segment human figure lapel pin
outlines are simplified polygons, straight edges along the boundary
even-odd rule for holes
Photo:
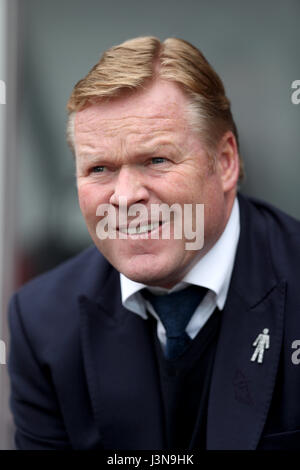
[[[264,349],[269,349],[270,345],[270,341],[269,330],[268,328],[264,328],[262,333],[259,334],[253,343],[252,346],[256,347],[256,348],[251,358],[252,363],[253,362],[257,360],[258,363],[262,363],[263,361]]]

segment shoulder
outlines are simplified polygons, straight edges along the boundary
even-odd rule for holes
[[[23,332],[29,336],[36,336],[41,341],[48,336],[62,336],[78,326],[79,318],[79,310],[78,299],[79,295],[85,295],[92,299],[96,299],[103,285],[109,279],[109,274],[113,268],[101,254],[96,247],[92,246],[74,257],[68,260],[51,270],[34,278],[19,289],[13,296],[10,303],[10,310],[9,314],[12,333],[14,322],[22,323]]]
[[[266,224],[269,230],[274,230],[274,235],[290,238],[296,237],[296,238],[300,236],[300,221],[269,203],[258,199],[239,194],[238,197],[240,209],[242,216],[248,220],[252,219],[259,223]]]
[[[273,205],[264,201],[251,197],[240,194],[238,196],[240,206],[243,210],[246,205],[249,205],[256,214],[260,213],[260,214],[264,216],[266,222],[274,227],[277,227],[277,231],[287,234],[292,235],[300,235],[300,221],[284,212]]]
[[[94,285],[93,280],[101,281],[101,277],[105,279],[105,273],[111,267],[95,246],[91,246],[82,252],[62,263],[56,267],[42,274],[31,280],[19,289],[17,293],[23,301],[28,301],[33,302],[35,298],[38,300],[43,298],[45,301],[45,296],[54,298],[58,301],[61,300],[65,301],[69,298],[75,295],[84,294],[87,290],[91,295]]]
[[[260,232],[261,236],[266,244],[274,267],[278,274],[278,277],[287,278],[291,272],[300,272],[300,221],[289,215],[271,204],[265,202],[254,198],[245,197],[244,195],[239,195],[239,201],[241,217],[241,225],[244,224],[244,228],[247,232],[247,225],[251,231],[256,233]],[[257,243],[257,253],[262,249]],[[255,241],[259,240],[258,236]]]

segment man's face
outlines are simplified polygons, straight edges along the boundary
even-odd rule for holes
[[[192,131],[186,118],[186,109],[187,99],[177,85],[166,81],[155,81],[151,86],[134,94],[114,99],[106,103],[95,104],[77,113],[75,120],[75,140],[78,196],[81,210],[92,238],[97,247],[114,267],[130,279],[147,284],[170,287],[180,280],[195,262],[203,256],[217,240],[224,228],[229,215],[220,170],[212,172],[207,153],[199,135]],[[178,239],[172,237],[174,227],[171,219],[171,239],[161,239],[161,224],[157,229],[159,238],[153,239],[150,231],[148,238],[142,235],[127,235],[127,239],[99,239],[96,233],[96,226],[100,219],[96,214],[97,208],[100,204],[112,204],[118,214],[121,209],[119,197],[126,198],[128,208],[137,203],[143,204],[150,212],[151,204],[180,204],[183,209],[184,204],[204,204],[205,210],[205,224],[204,247],[199,250],[186,250],[186,238]]]

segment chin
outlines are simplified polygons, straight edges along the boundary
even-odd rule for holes
[[[148,285],[156,286],[167,287],[172,284],[172,279],[170,274],[174,272],[174,268],[165,264],[155,263],[155,260],[147,269],[146,263],[142,264],[137,268],[132,266],[122,267],[123,269],[117,269],[125,275],[125,276],[133,281]]]
[[[154,284],[158,284],[161,280],[161,273],[154,270],[149,271],[144,269],[138,270],[126,269],[124,269],[119,272],[122,272],[125,276],[133,281],[149,285]]]
[[[122,273],[127,277],[133,281],[145,284],[155,283],[160,281],[164,275],[162,267],[160,263],[152,258],[153,259],[145,260],[147,259],[134,260],[130,262],[122,263],[117,264],[116,269]]]

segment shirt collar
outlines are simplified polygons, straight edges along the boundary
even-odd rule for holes
[[[222,234],[215,244],[203,258],[199,260],[185,276],[180,283],[176,284],[172,289],[168,289],[159,287],[149,287],[144,284],[133,281],[128,278],[121,273],[120,276],[122,302],[127,308],[131,306],[134,311],[138,308],[139,312],[143,317],[147,317],[143,301],[141,296],[135,296],[136,293],[145,287],[158,294],[170,292],[181,289],[190,284],[202,286],[207,288],[215,294],[217,307],[222,310],[226,300],[233,268],[240,230],[240,223],[239,206],[237,198],[235,199],[230,217]]]

